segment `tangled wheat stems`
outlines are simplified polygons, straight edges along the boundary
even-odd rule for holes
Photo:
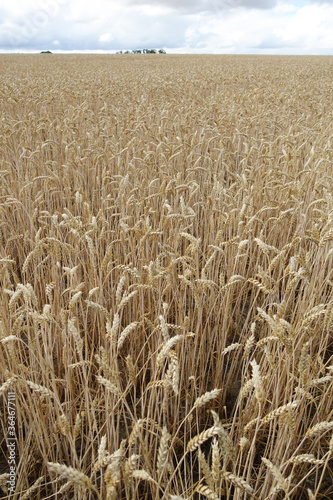
[[[135,499],[229,499],[330,498],[332,494],[332,327],[333,323],[332,268],[333,211],[331,59],[325,57],[165,56],[163,60],[144,56],[56,56],[43,61],[37,56],[1,56],[1,78],[0,259],[1,299],[0,307],[1,487],[6,495],[6,404],[8,391],[15,391],[17,414],[17,480],[14,498]]]

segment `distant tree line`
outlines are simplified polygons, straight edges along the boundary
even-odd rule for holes
[[[116,52],[116,54],[154,54],[158,53],[162,54],[166,54],[166,51],[163,49],[155,50],[157,49],[136,49],[131,51],[128,50],[124,51],[125,52],[121,51]]]

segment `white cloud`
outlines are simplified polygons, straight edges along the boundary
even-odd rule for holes
[[[114,0],[31,0],[13,0],[9,3],[0,0],[0,50],[18,50],[31,49],[38,50],[52,47],[58,50],[111,50],[158,47],[166,47],[170,52],[255,53],[333,53],[333,1],[309,0],[305,1],[291,0],[154,0],[126,0],[125,4]]]
[[[102,42],[110,42],[113,38],[111,34],[109,33],[104,33],[106,34],[102,34],[99,38],[99,41]]]
[[[278,38],[284,41],[286,46],[292,45],[296,45],[303,48],[307,53],[315,53],[321,50],[329,49],[333,49],[333,33],[331,28],[333,24],[333,7],[327,4],[322,6],[316,5],[306,6],[301,9],[293,16],[286,19],[284,23],[276,27],[275,32]]]

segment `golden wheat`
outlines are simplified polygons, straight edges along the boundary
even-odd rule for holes
[[[16,416],[16,481],[14,498],[132,499],[261,498],[330,498],[332,494],[332,358],[333,289],[332,64],[331,57],[211,56],[168,56],[162,57],[54,55],[51,59],[18,54],[1,56],[0,233],[0,396],[3,401],[0,456],[1,486],[5,494],[9,471],[6,420],[15,392]]]

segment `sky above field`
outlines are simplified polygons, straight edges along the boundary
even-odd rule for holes
[[[194,0],[28,0],[0,0],[0,52],[19,51],[112,51],[142,48],[165,48],[169,53],[292,54],[333,54],[333,0]]]

